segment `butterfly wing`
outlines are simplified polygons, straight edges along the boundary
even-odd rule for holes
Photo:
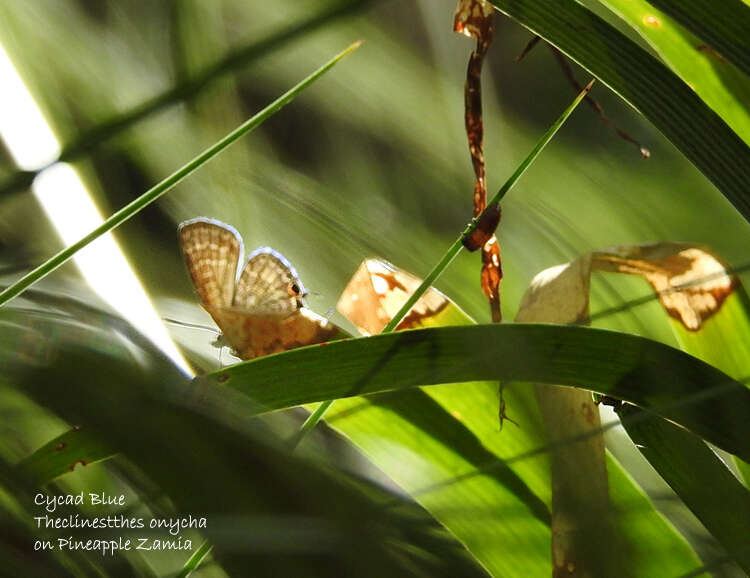
[[[242,252],[242,240],[236,230],[221,222],[200,218],[184,222],[179,227],[178,231],[181,248],[191,277],[202,303],[207,309],[231,306],[235,288],[236,271]]]
[[[324,342],[341,335],[341,330],[321,317],[303,307],[302,297],[305,292],[294,268],[282,255],[270,248],[260,248],[250,255],[239,279],[235,284],[237,266],[242,252],[242,239],[233,228],[217,221],[200,218],[182,223],[179,228],[179,239],[189,272],[204,307],[213,317],[226,339],[241,358],[250,359],[311,344]]]
[[[234,308],[260,315],[267,314],[284,316],[293,313],[303,305],[302,300],[304,289],[292,265],[279,253],[268,247],[262,247],[253,252],[249,257],[237,283],[232,305]]]
[[[241,359],[247,360],[308,345],[320,343],[345,336],[339,328],[324,318],[305,308],[301,308],[285,316],[274,314],[251,314],[235,309],[225,309],[213,310],[212,315],[222,330],[224,336]]]

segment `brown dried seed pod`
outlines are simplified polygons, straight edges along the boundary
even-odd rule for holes
[[[475,229],[461,241],[463,245],[468,251],[473,252],[484,246],[493,236],[501,218],[501,209],[497,203],[483,212]]]

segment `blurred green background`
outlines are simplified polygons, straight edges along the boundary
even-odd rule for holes
[[[186,312],[177,305],[194,300],[175,242],[175,223],[196,216],[209,216],[233,224],[244,236],[247,249],[270,244],[291,259],[311,292],[311,307],[324,314],[330,309],[361,259],[375,254],[423,276],[470,217],[473,178],[463,127],[463,89],[466,61],[474,42],[451,32],[453,0],[441,2],[363,2],[361,8],[293,37],[204,87],[195,97],[165,108],[100,146],[78,164],[105,215],[120,207],[240,123],[352,40],[363,38],[367,44],[290,106],[116,232],[145,286],[167,316],[181,318]],[[592,249],[618,244],[668,240],[707,243],[732,265],[744,264],[748,225],[703,176],[643,119],[600,85],[593,92],[611,118],[652,150],[652,159],[642,160],[634,147],[618,138],[589,108],[583,106],[505,201],[500,236],[505,272],[503,291],[505,317],[512,317],[522,292],[535,272]],[[0,22],[3,43],[63,142],[195,75],[232,50],[267,39],[328,9],[322,2],[79,2],[3,3]],[[574,94],[548,49],[540,44],[521,64],[514,63],[531,34],[498,14],[496,35],[484,71],[485,139],[489,192],[502,184]],[[4,195],[0,233],[5,253],[15,256],[22,247],[29,263],[36,263],[60,245],[28,194]],[[478,256],[463,254],[438,285],[479,321],[489,319],[478,285]],[[594,296],[604,300],[617,298],[603,290]],[[2,172],[12,171],[6,157]]]
[[[175,226],[182,220],[204,215],[232,224],[244,236],[246,251],[267,244],[282,252],[296,267],[310,293],[308,304],[321,315],[331,311],[349,278],[364,257],[378,256],[423,277],[471,217],[473,177],[463,125],[463,90],[467,58],[475,43],[452,32],[454,0],[357,2],[198,0],[140,1],[44,0],[0,3],[0,40],[64,144],[102,123],[191,79],[230,53],[249,46],[251,57],[187,97],[164,107],[74,161],[106,216],[182,165],[350,43],[364,38],[365,44],[273,118],[117,230],[115,235],[163,318],[213,325],[198,304],[178,250]],[[611,119],[651,150],[651,159],[643,160],[635,147],[617,137],[588,107],[581,106],[504,202],[499,234],[505,275],[502,287],[504,317],[511,320],[528,282],[540,270],[605,246],[666,240],[705,243],[735,268],[747,264],[748,224],[711,183],[641,116],[600,84],[592,91]],[[483,79],[485,142],[489,193],[495,192],[529,152],[535,142],[575,95],[549,50],[541,44],[519,64],[514,62],[532,35],[517,24],[497,14],[495,40],[486,59]],[[6,268],[5,282],[18,276],[17,269],[35,265],[60,248],[60,242],[29,191],[5,189],[0,196],[0,265]],[[18,460],[65,428],[10,392],[3,402],[8,443],[0,444],[5,460]],[[436,285],[479,322],[489,322],[489,311],[479,288],[479,256],[463,253]],[[599,319],[599,325],[675,342],[656,302]],[[650,293],[644,281],[598,277],[593,281],[592,313]],[[200,368],[216,367],[220,358],[207,332],[172,324],[170,330]],[[68,264],[37,287],[97,304],[97,299],[78,282],[76,266]],[[0,184],[16,172],[8,155],[0,150]],[[97,473],[74,473],[70,483],[86,487]],[[331,320],[348,328],[352,326],[335,311]],[[580,83],[589,80],[585,72],[575,68]]]

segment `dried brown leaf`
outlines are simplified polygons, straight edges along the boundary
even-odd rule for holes
[[[592,268],[596,270],[611,271],[642,276],[651,286],[666,312],[690,331],[699,331],[706,320],[718,312],[726,298],[732,293],[738,282],[736,277],[728,274],[726,267],[717,256],[704,247],[670,243],[661,243],[651,245],[617,247],[592,253]]]
[[[364,332],[370,334],[380,333],[406,300],[421,284],[420,279],[379,259],[367,259],[359,267],[344,290],[337,304],[337,310]],[[399,330],[419,327],[424,320],[440,313],[450,302],[443,294],[431,287],[418,301],[397,327]]]
[[[492,41],[494,32],[494,10],[491,4],[485,0],[459,0],[454,19],[454,31],[476,39],[477,44],[469,59],[465,89],[465,125],[475,179],[473,194],[473,213],[475,218],[486,208],[486,184],[485,161],[483,149],[483,130],[481,80],[481,72],[484,57]],[[502,274],[500,251],[494,232],[500,221],[500,212],[499,207],[484,217],[477,228],[464,244],[470,250],[482,249],[481,287],[489,303],[493,321],[497,322],[501,321],[500,295],[499,290]]]

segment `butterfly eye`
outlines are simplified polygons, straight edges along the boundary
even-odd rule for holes
[[[290,283],[288,286],[288,291],[290,296],[292,297],[300,295],[301,291],[298,284],[296,283]]]

